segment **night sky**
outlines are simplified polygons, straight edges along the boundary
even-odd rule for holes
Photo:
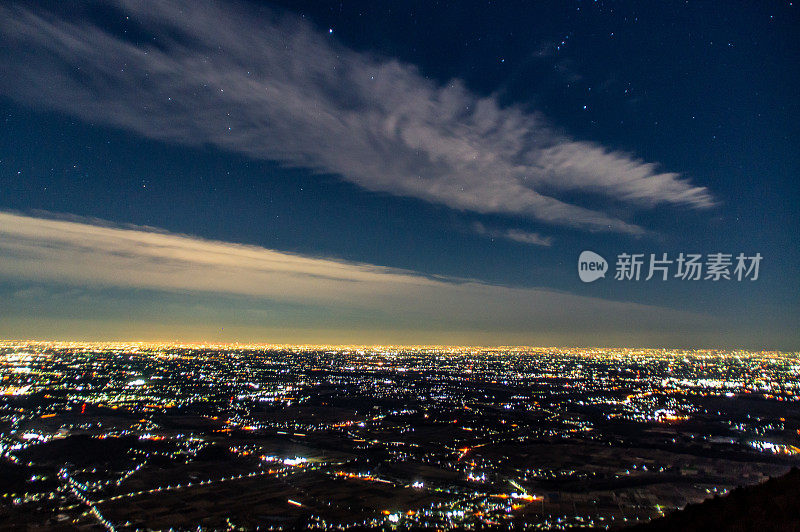
[[[793,2],[597,2],[318,2],[241,3],[120,0],[115,2],[4,2],[0,16],[0,336],[18,339],[105,339],[269,342],[428,343],[800,349],[800,252],[797,244],[800,159],[800,16]],[[763,256],[757,280],[614,280],[615,261],[621,253],[641,253],[662,255],[727,253]],[[603,279],[584,284],[577,276],[577,258],[586,249],[607,258],[611,272]]]

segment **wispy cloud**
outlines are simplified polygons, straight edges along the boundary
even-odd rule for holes
[[[0,211],[0,284],[34,287],[15,290],[14,294],[0,301],[0,310],[12,304],[19,322],[24,309],[36,305],[37,312],[51,312],[60,305],[84,305],[78,314],[86,319],[94,316],[92,306],[73,297],[39,301],[50,292],[35,287],[46,286],[60,293],[74,290],[110,290],[121,293],[113,303],[105,301],[103,308],[121,308],[128,312],[134,298],[125,296],[125,291],[161,293],[163,297],[153,296],[153,310],[178,295],[199,300],[213,311],[214,305],[238,308],[237,315],[258,307],[257,302],[307,308],[302,314],[305,325],[313,329],[328,326],[335,319],[341,335],[353,330],[405,328],[411,331],[425,331],[434,328],[484,333],[497,339],[510,332],[517,336],[558,333],[570,342],[624,335],[635,328],[636,334],[701,328],[711,319],[701,315],[638,304],[608,301],[542,289],[499,286],[473,280],[425,276],[411,271],[292,254],[258,247],[211,240],[135,227],[121,227],[89,220],[40,218]],[[279,312],[265,327],[286,321]],[[50,316],[41,316],[56,327],[64,326]],[[186,320],[177,310],[173,319]],[[239,298],[243,303],[230,303],[231,298]]]
[[[530,232],[512,228],[503,230],[487,228],[482,222],[474,222],[473,229],[479,234],[494,238],[502,238],[527,244],[542,246],[551,246],[553,241],[553,237],[543,236],[535,232]]]
[[[337,175],[368,190],[416,198],[461,210],[521,216],[552,224],[597,231],[642,232],[641,228],[601,211],[557,199],[559,193],[583,192],[601,195],[637,208],[666,204],[703,208],[714,204],[709,192],[674,173],[594,143],[575,140],[560,133],[541,116],[518,107],[503,107],[494,96],[476,96],[457,79],[441,85],[427,79],[413,65],[344,48],[330,35],[293,16],[264,11],[254,12],[237,5],[163,0],[145,3],[121,0],[110,5],[116,17],[129,16],[138,39],[126,38],[84,18],[50,13],[37,7],[13,5],[0,6],[0,38],[2,42],[0,92],[17,100],[66,112],[85,120],[125,128],[150,138],[196,146],[210,145],[252,157]]]

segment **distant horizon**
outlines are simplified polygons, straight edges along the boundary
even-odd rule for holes
[[[601,351],[618,350],[667,351],[690,352],[701,351],[720,352],[744,352],[756,354],[773,354],[800,355],[800,350],[770,349],[766,348],[756,349],[733,347],[659,347],[637,346],[542,345],[526,344],[397,344],[328,343],[260,342],[233,342],[163,340],[118,340],[20,339],[0,338],[0,347],[9,344],[80,344],[96,346],[121,346],[134,345],[152,347],[165,346],[176,347],[241,348],[299,348],[315,350],[326,349],[438,349],[461,350],[465,349],[506,350],[597,350]]]

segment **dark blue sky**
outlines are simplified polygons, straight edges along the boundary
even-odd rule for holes
[[[4,80],[0,82],[0,209],[9,213],[0,260],[1,313],[12,318],[0,333],[12,337],[166,338],[172,326],[176,338],[274,341],[360,341],[611,344],[798,349],[798,213],[800,45],[798,7],[789,2],[730,3],[672,2],[423,2],[404,3],[358,2],[284,2],[265,4],[156,3],[150,12],[123,1],[75,6],[11,4],[3,8],[0,35]],[[531,290],[532,306],[511,320],[479,307],[452,320],[415,319],[418,298],[389,299],[362,308],[352,300],[310,300],[303,292],[251,294],[249,289],[136,279],[118,264],[86,263],[87,276],[48,268],[65,244],[62,225],[47,226],[54,234],[26,234],[30,219],[66,219],[86,227],[113,226],[144,235],[152,228],[179,235],[402,270],[418,279],[434,276],[450,286],[468,278],[486,289]],[[762,253],[758,281],[616,281],[611,277],[586,285],[576,277],[576,256],[588,248],[613,262],[619,253]],[[543,317],[552,301],[535,303],[537,289],[567,298],[564,312],[552,320]],[[628,309],[599,328],[581,306],[607,314],[609,303]],[[625,312],[636,313],[646,305],[648,318],[632,325]],[[181,274],[190,277],[197,265],[187,258]],[[450,312],[425,305],[419,316]],[[173,268],[147,254],[142,260]],[[252,317],[242,309],[270,310]],[[492,305],[509,305],[503,294]]]

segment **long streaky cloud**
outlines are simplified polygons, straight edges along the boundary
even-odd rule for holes
[[[194,146],[211,145],[246,156],[337,175],[368,190],[411,197],[461,210],[518,216],[552,224],[589,230],[641,233],[644,229],[601,211],[558,200],[559,192],[596,194],[636,208],[667,204],[703,208],[715,203],[706,188],[695,186],[675,172],[660,172],[657,166],[594,143],[574,140],[555,130],[540,115],[515,106],[502,106],[495,96],[476,96],[457,79],[442,85],[425,78],[415,66],[349,49],[295,16],[201,1],[106,2],[117,16],[129,16],[139,40],[129,39],[83,17],[63,16],[25,4],[0,6],[1,93],[31,105],[53,108],[88,121],[128,129],[150,138]]]
[[[434,325],[456,329],[529,332],[580,328],[585,331],[626,330],[635,325],[642,329],[696,326],[710,319],[702,315],[632,303],[616,302],[544,289],[500,286],[467,279],[425,276],[416,272],[373,265],[299,255],[253,246],[205,239],[139,227],[119,226],[80,218],[62,219],[35,217],[0,211],[0,282],[98,290],[146,290],[161,294],[218,295],[243,298],[255,302],[298,305],[311,309],[322,309],[326,315],[353,316],[349,326],[357,330],[366,321],[379,319],[386,328],[402,324],[418,331]],[[126,308],[126,300],[119,300],[119,305]]]

